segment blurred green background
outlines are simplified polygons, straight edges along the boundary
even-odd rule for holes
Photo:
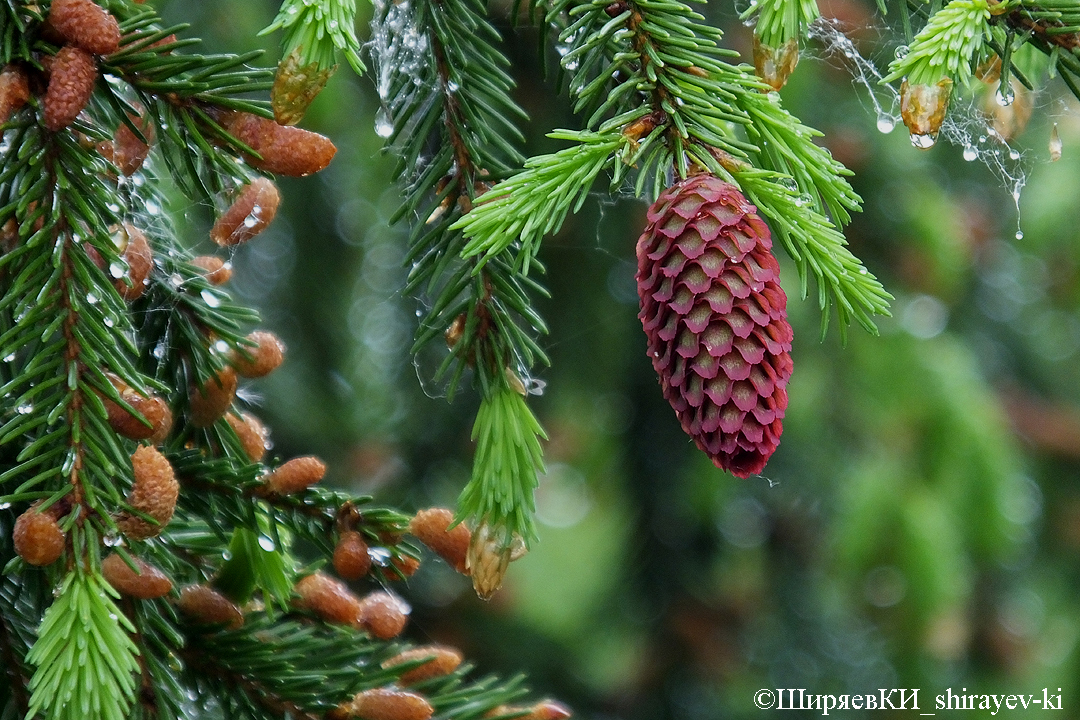
[[[880,338],[854,328],[845,348],[833,328],[822,343],[815,303],[800,300],[794,267],[782,257],[795,337],[795,366],[782,444],[763,477],[741,482],[715,469],[683,434],[659,390],[636,314],[633,247],[645,219],[642,201],[599,193],[543,248],[552,298],[538,302],[552,333],[542,341],[554,364],[536,374],[547,386],[533,402],[551,437],[539,496],[541,543],[511,569],[505,588],[489,604],[477,600],[467,582],[438,561],[427,562],[403,591],[414,604],[413,639],[457,643],[483,670],[526,671],[535,692],[564,699],[584,718],[672,720],[762,717],[752,698],[758,687],[804,688],[815,693],[874,693],[879,688],[919,688],[923,712],[946,690],[1004,694],[1063,690],[1065,717],[1079,717],[1080,551],[1080,114],[1056,83],[1034,97],[1031,122],[1014,143],[1028,177],[1019,202],[1021,238],[1009,182],[943,141],[927,152],[912,149],[902,128],[882,134],[868,97],[819,45],[811,46],[782,97],[795,114],[826,133],[823,141],[851,170],[865,206],[846,233],[854,250],[896,295],[893,318],[882,320]],[[279,456],[316,453],[330,462],[332,483],[408,509],[452,504],[468,477],[476,397],[466,392],[450,406],[430,379],[438,349],[415,360],[407,354],[421,298],[402,297],[405,228],[386,225],[401,198],[374,127],[378,103],[370,77],[357,80],[344,68],[315,103],[304,125],[333,137],[340,151],[328,170],[305,180],[282,179],[283,209],[269,232],[235,253],[232,287],[290,347],[286,365],[244,395],[270,425]],[[268,48],[267,64],[277,63],[277,37],[255,38],[277,10],[270,2],[171,3],[162,8],[167,19],[189,21],[214,50]],[[535,30],[512,31],[502,17],[521,103],[531,115],[529,152],[553,149],[543,132],[577,123],[539,64]],[[889,31],[868,3],[832,0],[823,13],[877,29],[854,33],[860,49],[883,65],[892,54]],[[730,45],[749,57],[749,34],[729,5],[705,8],[727,30]],[[208,208],[179,207],[195,238],[208,226]],[[971,146],[987,154],[995,146],[969,112]],[[1061,161],[1050,163],[1047,144],[1056,122],[1065,148]]]

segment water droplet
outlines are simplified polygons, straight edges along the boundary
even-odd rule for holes
[[[0,509],[8,509],[13,505],[9,502],[3,502],[1,503],[0,504]]]
[[[1057,162],[1061,157],[1063,148],[1061,139],[1059,135],[1058,126],[1055,122],[1051,131],[1049,143],[1049,152],[1051,162]]]
[[[145,208],[147,213],[151,215],[156,215],[161,212],[161,208],[156,202],[152,200],[148,200],[145,204]]]
[[[232,551],[226,550],[222,552],[222,556],[223,560],[227,561],[231,560],[233,556],[231,552]]]
[[[920,149],[928,149],[934,146],[936,139],[936,134],[913,134],[910,135],[910,139],[913,146]]]
[[[880,115],[877,121],[877,129],[884,134],[888,134],[892,132],[895,127],[896,123],[892,117],[885,115]]]
[[[127,268],[126,264],[117,261],[110,264],[109,269],[110,274],[113,278],[120,279],[125,273]]]
[[[106,326],[110,328],[114,327],[115,323],[115,321],[110,317],[106,316],[103,320],[103,322]]]
[[[272,538],[268,537],[269,536],[260,535],[258,539],[258,543],[263,550],[267,552],[271,552],[275,550],[276,546]]]
[[[544,392],[547,383],[543,380],[529,378],[526,383],[526,390],[529,395],[541,396]]]
[[[970,162],[976,160],[978,156],[978,152],[976,148],[969,145],[964,148],[963,152],[963,156],[964,160]]]
[[[16,409],[17,413],[25,415],[29,414],[33,411],[34,407],[31,403],[26,403],[19,405]]]
[[[166,352],[166,348],[164,342],[160,342],[152,349],[152,354],[156,359],[160,359],[164,357]]]
[[[115,547],[121,545],[122,539],[120,535],[116,533],[111,533],[106,535],[103,539],[103,544],[109,547]]]
[[[859,272],[860,275],[867,275],[868,271],[866,267],[860,267]]]
[[[1022,230],[1018,230],[1015,234],[1015,239],[1017,240],[1021,240],[1024,238],[1024,234]]]
[[[784,177],[777,180],[777,183],[792,193],[798,192],[799,187],[797,181],[793,178],[789,177]]]
[[[181,275],[174,273],[169,277],[169,282],[174,289],[179,289],[181,285],[183,285],[184,281]]]
[[[901,45],[896,48],[894,55],[896,59],[901,60],[905,58],[909,54],[910,48],[906,45]]]
[[[381,108],[377,114],[375,124],[375,131],[378,136],[384,138],[388,138],[393,134],[394,128],[393,123],[386,108]]]
[[[375,547],[373,548],[369,548],[368,553],[370,558],[374,564],[385,568],[390,562],[391,554],[388,549],[380,547]]]
[[[253,228],[259,221],[259,219],[254,213],[250,214],[244,219],[243,224],[247,228]]]
[[[200,294],[206,305],[212,308],[217,308],[223,303],[220,297],[209,289],[204,289]]]
[[[15,360],[16,354],[13,352],[3,358],[4,362],[11,362]]]
[[[337,20],[331,20],[328,24],[328,28],[331,30],[335,30],[338,28],[339,24]]]
[[[93,305],[99,302],[99,298],[95,294],[91,293],[87,293],[86,300],[89,304]]]
[[[1005,107],[1010,106],[1014,101],[1015,95],[1010,85],[1003,90],[999,89],[995,97],[996,100],[999,105]]]
[[[448,92],[453,93],[459,92],[460,88],[459,84],[451,80],[452,81],[448,81],[446,87]]]
[[[229,344],[222,340],[215,341],[214,347],[217,352],[224,354],[229,351]]]
[[[1017,160],[1020,158],[1020,154],[1017,150],[1013,149],[1009,151],[1009,156],[1011,160]]]

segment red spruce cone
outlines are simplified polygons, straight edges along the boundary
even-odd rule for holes
[[[771,251],[771,232],[737,187],[710,175],[696,175],[679,182],[664,192],[647,212],[648,225],[637,243],[640,315],[648,340],[649,352],[664,394],[674,408],[682,426],[715,465],[743,478],[761,472],[778,444],[788,397],[785,389],[793,367],[790,355],[792,331],[786,319],[786,296],[779,283],[779,266]]]

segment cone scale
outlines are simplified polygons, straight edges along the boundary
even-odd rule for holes
[[[695,175],[681,181],[665,191],[647,211],[648,224],[637,244],[640,317],[648,340],[648,351],[666,399],[670,402],[684,430],[718,467],[742,478],[760,473],[779,443],[787,400],[786,386],[794,366],[790,357],[792,330],[786,318],[786,296],[779,283],[779,266],[771,251],[771,231],[736,186],[709,175]]]

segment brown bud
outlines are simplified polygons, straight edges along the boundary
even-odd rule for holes
[[[327,622],[345,625],[354,625],[358,624],[362,607],[360,599],[350,591],[344,583],[320,572],[302,578],[295,586],[294,591],[299,597],[295,604],[299,607],[311,611]]]
[[[334,551],[333,558],[333,565],[337,574],[344,579],[353,581],[359,579],[367,574],[371,566],[371,559],[368,552],[368,547],[361,534],[356,531],[344,531],[341,535]]]
[[[325,474],[326,466],[321,460],[313,456],[304,456],[289,460],[271,473],[265,479],[265,484],[269,492],[280,495],[285,495],[299,492],[320,481]]]
[[[225,416],[227,421],[237,435],[248,457],[255,463],[261,462],[266,452],[268,431],[256,417],[249,413],[243,413],[238,417],[230,413]]]
[[[410,577],[420,568],[420,560],[407,555],[402,555],[391,559],[391,564],[406,577]]]
[[[259,378],[268,374],[280,366],[284,359],[285,345],[275,334],[265,331],[257,331],[248,335],[246,339],[255,343],[255,347],[241,345],[231,355],[230,361],[239,375],[248,378]],[[250,358],[244,355],[249,354]]]
[[[22,514],[16,520],[13,532],[13,542],[16,553],[27,563],[37,566],[43,566],[55,562],[63,552],[65,545],[65,537],[55,518],[49,511],[41,512],[37,509],[40,503],[36,503]]]
[[[226,366],[205,382],[202,388],[193,390],[190,396],[190,422],[196,427],[208,427],[222,417],[231,405],[235,397],[237,386],[237,379],[236,374],[232,367]]]
[[[491,530],[486,522],[480,524],[472,536],[466,562],[473,580],[474,590],[481,599],[488,600],[500,588],[510,562],[523,556],[526,552],[524,543],[518,535],[509,538],[499,537],[500,533]]]
[[[444,676],[454,671],[463,662],[463,654],[455,648],[441,645],[431,645],[409,649],[381,663],[384,668],[424,660],[422,663],[403,673],[398,679],[398,683],[402,685],[408,685],[423,681],[431,678]]]
[[[282,125],[295,125],[300,122],[314,98],[320,93],[333,73],[334,67],[320,70],[317,61],[306,65],[300,65],[300,48],[296,48],[287,57],[282,60],[277,69],[271,93],[271,102],[276,121]]]
[[[150,599],[162,597],[170,592],[173,586],[168,577],[157,568],[137,558],[132,558],[139,572],[135,572],[120,555],[113,553],[102,562],[102,575],[111,586],[123,595],[139,599]]]
[[[130,412],[108,398],[102,397],[110,427],[120,435],[129,439],[140,440],[151,438],[154,444],[159,444],[168,434],[172,426],[172,415],[167,403],[157,395],[143,396],[114,375],[108,374],[109,380],[118,391],[122,400],[130,406],[148,422],[145,423]]]
[[[411,609],[407,603],[399,597],[383,591],[376,591],[361,599],[359,618],[360,625],[374,636],[380,639],[387,640],[398,636],[406,626]]]
[[[150,246],[143,232],[130,224],[125,224],[122,231],[126,237],[126,245],[123,256],[125,261],[128,265],[128,271],[125,277],[115,279],[113,283],[120,295],[127,301],[132,301],[143,295],[153,264],[153,258]]]
[[[137,136],[126,123],[121,123],[118,127],[114,136],[112,161],[124,176],[130,176],[140,169],[149,153],[149,145]],[[139,129],[146,141],[153,142],[153,126],[149,119],[142,117],[129,116],[129,120]]]
[[[159,535],[172,517],[179,492],[179,486],[172,467],[164,455],[153,447],[140,446],[131,457],[134,480],[127,502],[132,508],[152,518],[155,522],[146,521],[141,517],[124,513],[117,519],[117,525],[124,534],[131,538],[142,540]]]
[[[230,206],[216,221],[210,232],[211,239],[220,246],[232,246],[246,242],[262,232],[274,220],[280,201],[280,194],[275,184],[269,179],[260,177],[243,186],[236,198]]]
[[[753,49],[753,57],[756,73],[774,92],[782,89],[795,69],[799,59],[799,44],[797,38],[792,38],[785,42],[779,47],[770,46],[762,43],[755,34]]]
[[[111,54],[118,49],[121,35],[118,23],[105,9],[90,0],[53,0],[47,20],[48,24],[55,33],[71,44],[77,46],[90,53],[101,55]]]
[[[410,522],[409,529],[411,533],[440,556],[457,571],[463,574],[469,574],[467,563],[467,556],[472,534],[464,524],[459,524],[448,530],[453,520],[453,513],[447,508],[431,508],[417,513]]]
[[[23,106],[30,97],[29,87],[26,74],[18,67],[14,65],[7,65],[0,72],[0,124],[7,122],[13,113]]]
[[[57,131],[67,127],[75,120],[90,99],[97,77],[97,69],[93,57],[86,51],[77,47],[65,46],[59,50],[52,64],[50,77],[43,103],[43,117],[45,125],[50,131]]]
[[[330,140],[322,135],[294,127],[280,125],[271,120],[243,112],[228,112],[222,116],[221,123],[227,132],[258,153],[260,157],[246,156],[248,163],[258,169],[273,173],[299,177],[309,175],[326,167],[336,152],[336,148]]]
[[[553,700],[547,699],[537,703],[531,707],[525,706],[500,705],[488,712],[482,717],[491,718],[509,716],[514,716],[514,720],[565,720],[572,717],[572,711],[565,705]]]
[[[344,712],[346,717],[353,717],[365,720],[429,720],[434,711],[429,702],[421,695],[414,692],[387,688],[375,688],[358,693],[350,702],[344,704],[339,708]]]
[[[189,617],[197,624],[216,625],[225,625],[230,629],[235,629],[243,625],[244,620],[240,609],[223,595],[210,587],[203,585],[194,585],[184,588],[181,592],[178,604],[180,611]]]
[[[460,313],[447,328],[444,335],[448,348],[453,349],[464,335],[465,326],[467,321],[467,317],[465,313]]]
[[[203,270],[205,279],[213,285],[218,286],[222,285],[231,279],[232,271],[231,265],[215,256],[198,256],[192,259],[191,264]]]

